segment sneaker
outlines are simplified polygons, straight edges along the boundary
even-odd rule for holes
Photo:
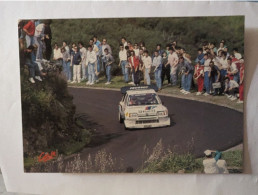
[[[196,94],[197,96],[201,95],[201,92],[197,92]]]
[[[71,83],[71,80],[69,80],[66,82]]]
[[[237,98],[233,96],[233,97],[230,98],[231,101],[233,101],[237,99]]]
[[[77,83],[81,83],[81,81],[77,81]]]
[[[186,94],[189,94],[191,92],[188,91],[186,91],[182,93]]]
[[[86,85],[89,85],[91,83],[88,81],[87,80]]]
[[[92,85],[94,85],[94,83],[93,83],[88,84],[91,86]]]
[[[244,102],[240,100],[239,100],[235,103],[241,104],[242,103]]]
[[[98,80],[94,81],[97,83],[100,81]]]
[[[179,91],[182,93],[183,93],[187,92],[183,89]]]
[[[76,81],[72,81],[71,83],[76,83]]]
[[[211,94],[206,93],[202,94],[205,96],[209,96]]]
[[[134,85],[134,82],[130,82],[127,84]]]
[[[111,82],[106,82],[105,85],[107,85],[111,84]]]
[[[30,79],[29,77],[29,81],[32,83],[35,83],[35,81],[32,77]]]
[[[232,95],[230,95],[226,96],[230,99],[232,98]]]
[[[37,81],[42,81],[41,77],[39,76],[35,76],[35,79],[39,80]]]

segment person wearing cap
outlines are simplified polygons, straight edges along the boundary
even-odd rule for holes
[[[221,156],[221,152],[213,150],[205,150],[204,153],[206,158],[203,160],[204,172],[205,173],[210,174],[219,173],[219,169],[217,163],[217,162]],[[215,157],[213,157],[212,153],[215,153]]]

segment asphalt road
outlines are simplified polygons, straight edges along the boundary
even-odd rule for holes
[[[203,155],[203,151],[207,149],[224,150],[241,143],[243,139],[243,113],[230,109],[216,105],[189,100],[170,97],[159,95],[165,106],[168,108],[172,123],[171,127],[136,130],[131,131],[125,130],[123,125],[118,122],[118,105],[122,96],[120,92],[114,91],[80,88],[69,88],[69,92],[73,95],[77,114],[83,116],[84,124],[91,129],[96,129],[96,134],[90,147],[85,148],[81,153],[81,159],[86,159],[88,154],[95,155],[97,151],[103,149],[112,154],[113,158],[119,159],[123,159],[123,169],[130,166],[135,170],[142,166],[143,158],[143,149],[145,144],[151,150],[161,138],[165,147],[169,147],[180,153],[185,152],[190,152],[197,156]]]

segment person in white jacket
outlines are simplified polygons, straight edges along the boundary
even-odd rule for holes
[[[87,81],[86,85],[93,85],[95,81],[95,64],[97,60],[97,55],[95,51],[93,51],[93,49],[92,45],[89,45],[88,48],[86,62],[87,67],[88,65],[88,83]]]

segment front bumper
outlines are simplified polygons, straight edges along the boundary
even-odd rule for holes
[[[170,117],[157,117],[155,118],[143,118],[145,119],[140,118],[126,119],[124,121],[125,128],[131,129],[138,128],[150,128],[159,127],[170,126]]]

